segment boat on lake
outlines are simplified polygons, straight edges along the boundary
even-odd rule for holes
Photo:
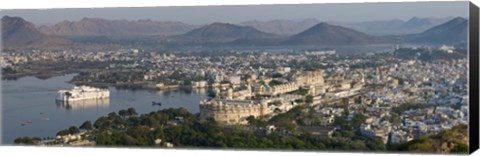
[[[161,106],[163,104],[160,102],[156,102],[152,101],[152,105],[155,106],[156,105]]]

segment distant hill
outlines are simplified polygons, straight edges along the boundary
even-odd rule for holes
[[[408,21],[397,20],[365,22],[365,23],[350,24],[350,27],[344,26],[349,24],[332,24],[333,22],[320,22],[316,19],[307,19],[299,21],[287,20],[276,20],[264,22],[258,21],[244,22],[240,25],[219,22],[199,27],[178,22],[163,22],[147,20],[108,20],[96,18],[84,18],[79,21],[64,21],[52,26],[37,26],[19,17],[4,16],[2,20],[2,37],[5,47],[34,47],[49,48],[54,47],[95,48],[127,46],[176,47],[189,45],[207,47],[211,45],[220,46],[309,46],[340,45],[369,45],[395,43],[434,44],[450,44],[465,43],[468,23],[466,19],[459,17],[433,27],[420,33],[415,33],[407,35],[376,36],[359,30],[368,27],[368,31],[375,31],[372,29],[384,30],[396,28],[400,30],[394,33],[404,32],[402,30],[415,31],[429,27],[434,24],[440,22],[445,19],[423,18],[413,18]]]
[[[240,23],[239,25],[248,26],[252,27],[264,32],[276,34],[280,35],[285,36],[293,35],[301,32],[319,23],[320,23],[320,21],[316,19],[305,19],[300,21],[288,20],[282,20],[260,21],[248,21]]]
[[[442,18],[424,18],[414,17],[409,20],[401,25],[399,28],[401,30],[409,30],[413,31],[410,33],[418,33],[426,30],[443,23],[453,19],[452,17]]]
[[[468,24],[468,20],[460,17],[458,17],[451,20],[440,25],[436,26],[421,33],[402,36],[404,40],[410,43],[425,44],[452,44],[465,43],[467,42]]]
[[[181,22],[165,21],[139,20],[127,21],[129,20],[109,20],[97,18],[84,18],[79,21],[63,21],[59,23],[52,26],[43,26],[37,27],[41,32],[48,35],[69,36],[98,36],[121,37],[141,36],[160,35],[173,35],[182,34],[195,28],[195,26],[186,24]]]
[[[2,19],[2,44],[5,48],[22,47],[59,47],[70,43],[70,41],[64,38],[55,36],[49,36],[42,33],[36,29],[35,25],[30,22],[24,20],[23,18],[17,17],[4,16]]]
[[[15,45],[28,44],[46,37],[47,36],[41,33],[36,29],[34,24],[30,23],[19,17],[15,17],[5,16],[2,19],[2,40],[4,44],[9,45]]]
[[[413,17],[406,21],[398,19],[370,21],[349,23],[343,22],[337,22],[333,21],[329,23],[354,29],[358,31],[364,32],[368,34],[380,36],[393,35],[403,35],[410,34],[419,33],[438,25],[453,19],[453,17],[438,18],[426,17],[422,18],[418,17]]]
[[[438,25],[450,20],[454,17],[437,18],[427,17],[422,18],[418,17],[413,17],[407,21],[402,20],[398,19],[386,20],[382,20],[359,22],[350,22],[328,21],[322,21],[318,19],[312,18],[305,19],[301,20],[284,20],[258,21],[256,20],[239,23],[239,25],[249,26],[257,29],[264,32],[282,35],[285,36],[293,35],[301,32],[317,24],[322,22],[326,22],[330,24],[335,25],[341,26],[352,29],[372,35],[382,36],[385,35],[403,35],[410,34],[419,33]]]
[[[285,41],[281,44],[296,45],[359,45],[374,44],[387,43],[387,41],[379,37],[372,36],[355,30],[322,22],[298,34],[294,35],[290,37]]]
[[[182,35],[173,36],[170,40],[176,42],[199,43],[225,43],[234,41],[240,39],[263,39],[274,38],[278,36],[273,34],[263,32],[251,27],[244,26],[240,26],[226,23],[215,23],[198,28],[192,30]]]

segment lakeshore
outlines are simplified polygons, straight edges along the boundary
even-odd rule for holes
[[[61,89],[70,89],[74,86],[66,82],[72,79],[75,74],[69,74],[64,76],[58,76],[43,80],[31,76],[25,77],[15,80],[5,80],[2,84],[2,91],[3,97],[2,102],[3,126],[10,128],[2,130],[3,136],[2,144],[12,144],[15,138],[27,136],[36,136],[41,138],[54,137],[58,130],[80,123],[86,120],[94,120],[102,115],[131,107],[133,107],[140,113],[146,113],[167,108],[175,108],[182,107],[186,108],[191,112],[199,112],[198,101],[206,97],[206,91],[199,90],[185,91],[181,90],[175,91],[168,91],[119,89],[112,87],[108,88],[111,93],[111,100],[98,102],[97,101],[80,103],[74,105],[56,104],[55,99],[57,91]],[[151,101],[161,101],[163,106],[152,106]]]

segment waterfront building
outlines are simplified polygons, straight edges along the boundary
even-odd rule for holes
[[[74,101],[90,99],[105,99],[109,98],[110,93],[108,89],[103,89],[95,88],[87,86],[76,86],[71,90],[59,90],[57,95],[56,100],[63,101]]]

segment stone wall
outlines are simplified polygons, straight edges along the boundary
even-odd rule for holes
[[[212,118],[216,121],[220,123],[230,124],[235,123],[245,124],[249,122],[245,119],[251,116],[257,117],[266,115],[271,113],[268,108],[267,101],[238,100],[214,99],[209,101],[205,100],[200,102],[200,118],[203,122],[208,118]]]

